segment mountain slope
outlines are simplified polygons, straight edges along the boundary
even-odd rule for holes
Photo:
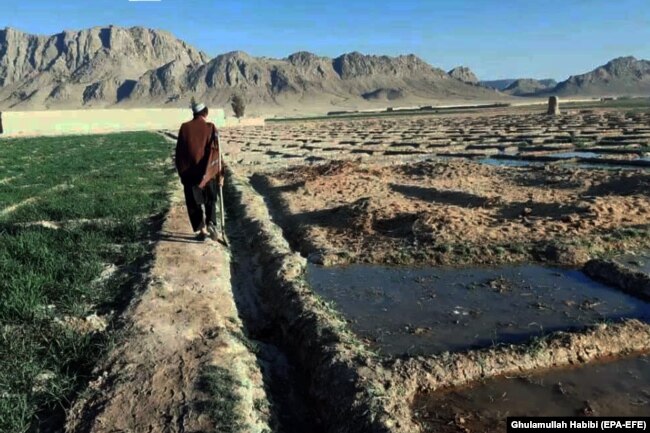
[[[4,106],[25,106],[41,105],[45,106],[86,105],[96,102],[104,104],[117,102],[120,91],[124,93],[146,71],[172,61],[188,64],[200,64],[209,60],[206,55],[166,32],[137,27],[123,28],[110,26],[93,28],[76,32],[67,31],[51,36],[38,36],[28,34],[9,28],[0,31],[0,103]]]
[[[125,102],[149,99],[156,103],[173,103],[190,93],[212,104],[225,105],[233,93],[242,92],[251,105],[258,106],[288,106],[295,104],[327,106],[343,106],[356,103],[384,103],[388,101],[404,103],[429,102],[433,99],[448,99],[463,100],[504,98],[493,91],[468,85],[450,77],[442,70],[432,67],[414,55],[393,57],[364,55],[356,52],[345,54],[333,59],[306,52],[295,53],[284,59],[256,58],[242,52],[232,52],[218,56],[206,64],[187,68],[172,64],[147,72],[138,81],[131,95]]]
[[[557,84],[556,80],[550,79],[539,80],[533,79],[517,79],[504,88],[502,92],[515,96],[533,96],[538,93],[548,90],[553,89]]]
[[[453,78],[457,79],[463,82],[471,84],[479,84],[479,79],[470,68],[463,66],[459,66],[452,69],[448,72],[448,75]]]
[[[503,90],[515,81],[517,80],[513,78],[514,79],[509,79],[487,80],[482,80],[478,82],[482,86],[495,89],[500,91]]]
[[[110,26],[77,31],[67,31],[51,36],[30,35],[10,28],[0,31],[0,109],[27,109],[125,106],[187,106],[190,95],[224,107],[233,93],[244,93],[250,107],[321,107],[326,110],[335,107],[377,106],[392,104],[430,103],[439,100],[497,100],[507,97],[493,91],[464,83],[431,66],[414,55],[393,57],[365,55],[355,52],[334,58],[320,57],[308,52],[297,52],[284,59],[256,58],[242,52],[230,52],[210,59],[205,54],[166,32],[137,27],[125,28]]]
[[[590,72],[584,74],[573,76],[557,85],[551,92],[563,96],[582,95],[580,96],[614,96],[618,95],[641,96],[650,96],[650,61],[644,60],[638,60],[633,57],[629,56],[614,59]]]

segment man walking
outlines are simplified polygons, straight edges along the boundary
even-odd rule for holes
[[[216,241],[218,236],[216,226],[216,204],[219,186],[223,186],[224,178],[218,159],[220,156],[218,147],[216,125],[207,121],[208,109],[203,103],[192,103],[193,120],[183,123],[179,129],[175,155],[175,162],[177,170],[184,188],[184,194],[189,217],[192,228],[199,240],[205,240],[207,236]],[[205,206],[205,216],[202,209],[201,204]]]

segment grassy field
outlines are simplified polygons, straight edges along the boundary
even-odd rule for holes
[[[152,250],[152,237],[168,206],[167,191],[173,173],[170,162],[171,146],[161,136],[148,133],[126,133],[114,135],[2,140],[0,147],[0,432],[52,431],[60,428],[65,410],[87,383],[93,366],[112,343],[108,333],[94,331],[87,317],[96,314],[107,319],[110,328],[115,312],[122,309],[140,284]]]

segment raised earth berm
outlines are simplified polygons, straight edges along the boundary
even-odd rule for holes
[[[592,260],[586,263],[584,268],[585,272],[594,278],[605,282],[619,288],[624,291],[647,301],[650,301],[650,253],[646,252],[639,254],[629,254],[623,255],[607,260],[598,259]]]
[[[390,413],[386,411],[382,395],[386,394],[384,383],[387,373],[381,368],[380,360],[363,345],[348,329],[343,318],[312,291],[304,280],[306,261],[291,249],[282,234],[281,229],[272,222],[263,198],[241,177],[231,171],[227,188],[229,196],[235,201],[239,217],[256,256],[255,260],[261,268],[261,298],[266,308],[272,315],[273,325],[280,329],[286,342],[300,362],[310,381],[311,398],[315,400],[326,424],[326,431],[339,432],[393,432],[402,431]]]
[[[269,431],[270,415],[262,403],[268,400],[257,358],[245,336],[231,290],[230,259],[228,251],[218,243],[205,244],[194,239],[189,226],[181,188],[175,183],[170,210],[158,238],[147,286],[128,308],[123,318],[124,326],[116,344],[94,371],[95,378],[67,415],[66,432],[76,433],[128,431],[132,433],[205,431],[262,433]]]

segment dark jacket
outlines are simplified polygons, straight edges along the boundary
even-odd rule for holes
[[[216,136],[216,129],[215,125],[206,121],[203,117],[199,116],[198,117],[181,125],[178,135],[175,156],[175,162],[177,170],[183,184],[191,186],[200,184],[206,171],[209,159],[216,155],[218,143],[212,138]]]

